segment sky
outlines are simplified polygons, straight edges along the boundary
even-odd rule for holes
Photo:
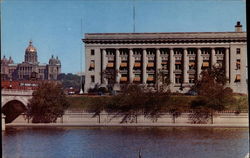
[[[61,60],[62,68],[62,73],[77,73],[85,70],[84,47],[84,43],[80,40],[84,37],[84,33],[126,33],[133,32],[133,3],[135,6],[135,32],[213,32],[234,31],[234,26],[238,20],[243,24],[243,30],[246,31],[246,4],[245,0],[21,0],[1,0],[1,58],[5,55],[8,59],[10,55],[16,64],[24,61],[25,50],[31,39],[38,52],[38,62],[47,64],[51,55],[57,56]]]

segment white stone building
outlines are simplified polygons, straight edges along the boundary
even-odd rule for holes
[[[122,84],[134,83],[143,84],[151,87],[155,87],[156,81],[156,73],[160,70],[164,71],[169,78],[171,82],[170,88],[172,92],[187,92],[198,78],[202,70],[217,64],[224,68],[228,81],[228,86],[232,88],[234,92],[243,93],[247,93],[246,71],[247,59],[247,55],[246,32],[242,32],[242,25],[238,21],[235,27],[235,31],[229,32],[194,32],[162,33],[86,33],[83,41],[85,44],[85,85],[84,92],[86,93],[91,88],[98,86],[104,86],[108,84],[107,78],[103,72],[106,70],[113,73],[116,87]]]

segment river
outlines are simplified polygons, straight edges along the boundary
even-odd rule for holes
[[[50,127],[46,128],[17,127],[15,128],[8,128],[2,132],[2,143],[3,157],[6,158],[138,158],[140,149],[142,158],[244,158],[249,151],[248,130],[247,128],[220,128],[190,127],[166,127],[158,128],[115,127],[110,128],[102,127],[93,127],[89,128],[85,127],[73,128],[54,128]]]

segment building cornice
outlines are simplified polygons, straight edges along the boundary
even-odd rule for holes
[[[81,39],[87,44],[93,44],[91,43],[101,44],[129,44],[133,43],[137,44],[142,43],[150,44],[155,43],[209,43],[219,43],[240,42],[246,42],[247,38],[246,37],[246,32],[184,32],[186,33],[183,32],[179,33],[93,33],[85,34],[85,39]]]

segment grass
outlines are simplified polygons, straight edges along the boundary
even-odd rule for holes
[[[70,105],[69,110],[82,110],[89,105],[97,97],[101,97],[103,96],[82,96],[78,95],[80,96],[68,96],[67,99],[69,101]],[[244,111],[248,111],[248,96],[236,95],[234,96],[237,102],[234,104],[230,104],[230,103],[226,106],[226,110],[233,111],[238,111],[236,110]],[[189,107],[190,104],[192,100],[193,100],[198,96],[172,96],[171,98],[174,103],[179,106],[188,107]],[[106,99],[105,98],[105,97],[102,98]]]
[[[236,95],[235,94],[236,103],[234,104],[228,104],[226,107],[227,110],[238,111],[238,110],[241,111],[248,111],[248,96]]]

